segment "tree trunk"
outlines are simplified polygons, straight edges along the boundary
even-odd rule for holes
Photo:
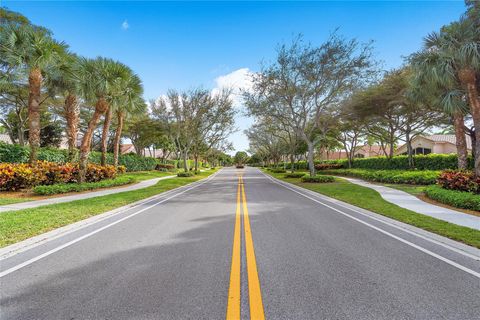
[[[25,144],[24,130],[22,126],[20,124],[17,129],[18,143],[19,145],[24,146]],[[15,140],[11,138],[12,142],[14,143]]]
[[[413,151],[410,134],[410,128],[408,128],[406,132],[406,143],[407,147],[408,163],[410,169],[413,169],[414,167]]]
[[[197,172],[198,174],[198,155],[195,155],[194,158],[194,163],[195,161],[194,165],[195,169],[194,169],[196,174]]]
[[[114,142],[114,155],[113,153],[114,166],[117,167],[119,158],[120,146],[121,136],[123,128],[124,120],[124,112],[118,111],[117,114],[117,123],[118,121],[117,128],[115,133]]]
[[[81,183],[85,182],[87,168],[88,158],[90,150],[92,137],[95,129],[101,117],[106,111],[108,107],[108,104],[104,98],[98,99],[95,107],[95,111],[93,115],[88,124],[87,129],[82,139],[80,150],[80,163],[79,182]]]
[[[312,177],[315,176],[314,157],[314,147],[313,142],[309,141],[306,141],[308,148],[308,160],[310,176]]]
[[[187,172],[189,171],[187,159],[187,151],[185,150],[182,152],[183,162],[184,171]]]
[[[461,82],[465,87],[467,91],[470,108],[475,129],[475,148],[474,171],[476,176],[480,177],[480,116],[480,102],[479,93],[476,86],[476,82],[477,82],[475,70],[469,69],[462,69],[459,73],[459,78]]]
[[[78,130],[79,116],[79,107],[77,98],[74,94],[70,94],[65,98],[65,102],[64,106],[65,110],[66,126],[67,137],[68,143],[68,158],[71,163],[74,160],[76,151],[76,146]]]
[[[40,145],[40,102],[41,88],[42,78],[41,69],[35,68],[30,71],[29,78],[29,103],[28,101],[29,131],[30,157],[29,161],[31,165],[36,165],[38,149]]]
[[[291,154],[290,157],[291,169],[290,167],[292,174],[295,170],[294,166],[295,164],[295,158],[293,154]]]
[[[464,115],[460,112],[455,112],[453,115],[453,122],[456,140],[456,144],[458,164],[458,169],[462,170],[466,170],[468,166],[467,158],[468,154],[467,145],[464,128]]]
[[[110,125],[111,124],[112,112],[110,107],[109,106],[105,113],[103,128],[102,132],[101,147],[101,165],[104,166],[106,165],[107,147],[108,137]]]

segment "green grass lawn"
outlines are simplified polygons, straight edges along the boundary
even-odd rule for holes
[[[423,194],[426,187],[427,186],[415,185],[395,184],[383,184],[381,185],[402,191],[403,191],[415,196],[418,196]]]
[[[157,178],[167,176],[176,175],[176,173],[171,172],[151,171],[141,171],[137,172],[127,172],[120,176],[126,176],[135,178],[137,182],[145,180]]]
[[[0,206],[24,202],[35,200],[34,198],[21,198],[7,197],[3,195],[0,192]]]
[[[420,228],[464,243],[475,247],[480,248],[480,231],[473,229],[453,224],[402,208],[383,199],[378,192],[369,188],[356,185],[342,179],[337,179],[332,183],[302,183],[298,178],[283,178],[284,174],[275,174],[267,171],[263,171],[279,179],[325,195],[377,213],[388,217]],[[418,186],[410,188],[405,186],[399,186],[406,191],[412,193],[421,192]]]
[[[102,213],[161,193],[199,180],[206,177],[215,172],[215,170],[209,170],[192,177],[184,178],[173,178],[159,181],[156,185],[142,189],[82,200],[39,207],[39,208],[11,211],[0,213],[0,248],[34,236]],[[135,173],[135,175],[144,177],[148,174]]]

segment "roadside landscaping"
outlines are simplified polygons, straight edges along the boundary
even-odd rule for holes
[[[361,169],[335,169],[331,170],[325,170],[319,171],[323,174],[326,174],[344,176],[349,176],[375,182],[388,183],[402,184],[425,185],[435,184],[437,179],[440,175],[440,171],[427,170],[419,171],[395,170],[383,170]]]
[[[334,198],[388,217],[414,226],[464,243],[475,247],[480,248],[480,231],[473,229],[453,224],[402,208],[383,199],[377,191],[368,188],[353,184],[343,179],[337,179],[333,182],[325,183],[306,183],[301,181],[301,178],[285,178],[284,174],[274,173],[265,170],[263,171],[278,179],[292,183],[299,186],[325,195]]]
[[[217,170],[210,170],[191,177],[179,178],[175,178],[159,181],[156,185],[138,190],[118,193],[104,196],[58,204],[44,206],[32,209],[27,209],[0,213],[0,248],[34,236],[105,212],[161,193],[200,180],[214,173]]]

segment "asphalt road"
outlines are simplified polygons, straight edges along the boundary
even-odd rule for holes
[[[272,180],[256,169],[239,169],[224,169],[207,181],[171,192],[155,200],[0,261],[0,319],[222,319],[229,318],[256,319],[374,319],[480,319],[480,262],[470,254],[402,228],[397,227],[366,213]]]

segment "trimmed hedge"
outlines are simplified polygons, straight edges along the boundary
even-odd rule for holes
[[[286,173],[286,170],[285,169],[277,168],[273,168],[269,170],[273,173]]]
[[[29,159],[30,150],[28,146],[13,145],[0,142],[0,162],[7,163],[28,163]],[[119,155],[119,165],[126,167],[127,171],[147,171],[154,170],[158,162],[155,158],[139,156],[134,154]],[[38,160],[63,164],[68,162],[68,151],[66,150],[54,148],[40,148],[38,154]],[[89,162],[96,164],[101,164],[101,152],[93,151],[89,155]],[[107,164],[113,164],[113,153],[107,153]]]
[[[352,168],[388,170],[409,170],[408,160],[408,156],[399,155],[401,156],[395,156],[391,159],[384,157],[375,157],[356,159],[353,160]],[[413,157],[416,170],[434,170],[457,169],[458,165],[457,159],[457,155],[453,154],[431,154],[427,155],[417,155]],[[345,158],[341,160],[335,160],[325,161],[322,163],[339,164],[348,167],[348,162]],[[469,157],[468,162],[470,168],[473,168],[473,159]]]
[[[356,177],[362,179],[377,182],[386,183],[403,184],[426,185],[435,184],[440,172],[431,170],[417,171],[393,170],[378,170],[356,169],[336,169],[334,170],[324,170],[323,173],[327,174]]]
[[[293,173],[286,173],[284,176],[284,178],[300,178],[304,176],[305,176],[306,173],[299,172],[295,172]]]
[[[323,175],[317,175],[312,177],[310,176],[303,176],[301,179],[302,182],[309,183],[323,183],[334,182],[335,180],[335,178],[331,176]]]
[[[24,146],[9,144],[3,143],[5,142],[0,142],[0,162],[9,163],[27,163],[29,160],[30,150],[28,146]],[[54,148],[40,148],[38,152],[38,160],[51,162],[62,163],[67,162],[68,158],[68,154],[67,150],[63,150]]]
[[[426,196],[431,199],[439,202],[445,204],[455,207],[460,208],[477,211],[480,211],[480,195],[475,194],[470,192],[451,190],[447,190],[437,185],[433,185],[428,187],[424,190]]]
[[[129,184],[135,182],[135,177],[119,177],[115,179],[110,179],[97,182],[85,183],[80,184],[74,183],[66,183],[50,185],[45,185],[37,186],[33,188],[33,193],[41,195],[49,195],[65,193],[72,192],[79,192],[96,189],[113,187],[118,186]]]

